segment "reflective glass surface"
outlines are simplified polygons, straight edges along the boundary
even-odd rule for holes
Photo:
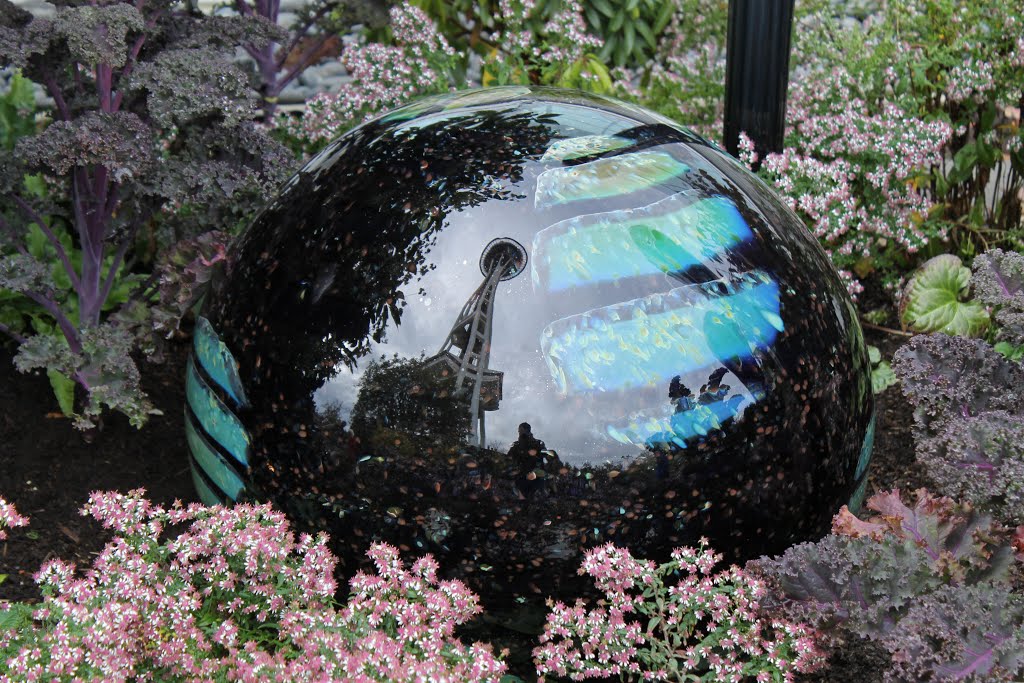
[[[654,560],[704,535],[733,561],[775,552],[827,532],[831,517],[866,481],[873,409],[866,352],[852,303],[818,243],[773,192],[720,149],[654,113],[614,100],[560,90],[515,86],[428,98],[368,123],[337,139],[295,175],[235,244],[225,276],[216,282],[199,322],[188,380],[188,427],[195,483],[206,500],[271,499],[302,524],[330,531],[347,570],[354,567],[372,539],[386,540],[413,553],[433,552],[452,576],[464,578],[491,603],[568,590],[584,548],[612,540]]]

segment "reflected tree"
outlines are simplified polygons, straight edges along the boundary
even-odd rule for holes
[[[455,447],[465,442],[470,431],[468,402],[453,395],[454,378],[441,376],[435,370],[424,368],[424,358],[402,358],[397,356],[390,358],[382,358],[370,362],[361,378],[359,391],[352,413],[352,429],[365,443],[372,444],[380,433],[399,433],[419,445]]]

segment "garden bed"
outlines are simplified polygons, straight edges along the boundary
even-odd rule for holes
[[[45,375],[25,375],[15,372],[7,349],[0,354],[0,384],[7,389],[0,396],[0,491],[32,521],[28,531],[15,533],[0,543],[0,572],[9,575],[0,585],[0,600],[37,601],[41,595],[31,576],[47,559],[62,558],[86,568],[111,537],[96,520],[77,514],[92,491],[145,488],[151,502],[167,505],[177,498],[185,502],[198,501],[189,476],[183,422],[184,389],[182,381],[187,344],[170,344],[163,364],[141,363],[144,388],[164,415],[154,416],[142,430],[133,429],[122,414],[107,414],[101,429],[83,434],[59,413]],[[911,444],[911,408],[895,386],[877,397],[878,426],[869,478],[869,495],[896,487],[909,492],[927,484],[925,474],[916,469]],[[831,669],[803,678],[808,681],[879,681],[886,652],[869,648],[854,648],[833,658]],[[902,339],[867,329],[865,337],[889,358]],[[526,674],[517,670],[527,658],[510,656],[513,673]]]

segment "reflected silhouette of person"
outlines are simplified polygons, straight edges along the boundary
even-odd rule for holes
[[[538,477],[538,470],[543,471],[543,457],[542,452],[546,448],[544,442],[534,437],[530,423],[522,422],[518,428],[519,437],[509,449],[508,456],[515,466],[516,472],[516,486],[523,495],[528,498],[543,484],[543,480]]]
[[[713,371],[709,376],[706,384],[702,385],[700,392],[699,403],[706,405],[707,404],[719,401],[726,397],[731,389],[730,385],[720,383],[728,371],[725,367],[720,367]]]
[[[692,392],[686,385],[682,384],[680,376],[676,375],[671,379],[668,395],[674,407],[674,412],[677,413],[685,412],[692,409],[695,405]]]

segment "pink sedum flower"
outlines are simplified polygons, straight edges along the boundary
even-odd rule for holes
[[[23,516],[18,513],[14,505],[0,497],[0,541],[7,538],[6,533],[2,527],[21,527],[29,525],[29,518]]]
[[[378,569],[378,574],[358,573],[351,581],[352,592],[347,606],[334,603],[336,560],[327,548],[327,534],[302,535],[297,543],[284,516],[267,505],[240,504],[231,508],[175,505],[169,510],[150,504],[141,489],[128,493],[93,493],[83,509],[117,534],[83,576],[73,564],[49,560],[35,575],[45,599],[31,614],[32,623],[0,634],[0,683],[30,680],[156,681],[160,680],[321,681],[498,681],[507,666],[481,643],[465,645],[454,636],[454,628],[480,612],[478,597],[461,582],[437,580],[437,563],[428,555],[406,570],[395,548],[375,543],[368,552]],[[190,522],[190,527],[172,541],[159,542],[158,536],[167,524]],[[11,506],[0,500],[5,522],[24,523]]]
[[[682,672],[699,681],[791,680],[794,672],[815,670],[825,662],[814,642],[813,633],[805,626],[777,620],[767,620],[761,615],[759,599],[767,592],[762,582],[735,566],[715,573],[712,568],[722,558],[707,548],[703,538],[699,548],[684,547],[673,550],[670,562],[660,567],[633,558],[627,549],[608,544],[588,551],[580,572],[591,575],[604,595],[606,606],[588,610],[581,600],[571,607],[553,602],[539,645],[533,652],[538,672],[577,680],[618,676],[634,680],[679,680]],[[664,582],[677,572],[683,576],[670,587]]]

